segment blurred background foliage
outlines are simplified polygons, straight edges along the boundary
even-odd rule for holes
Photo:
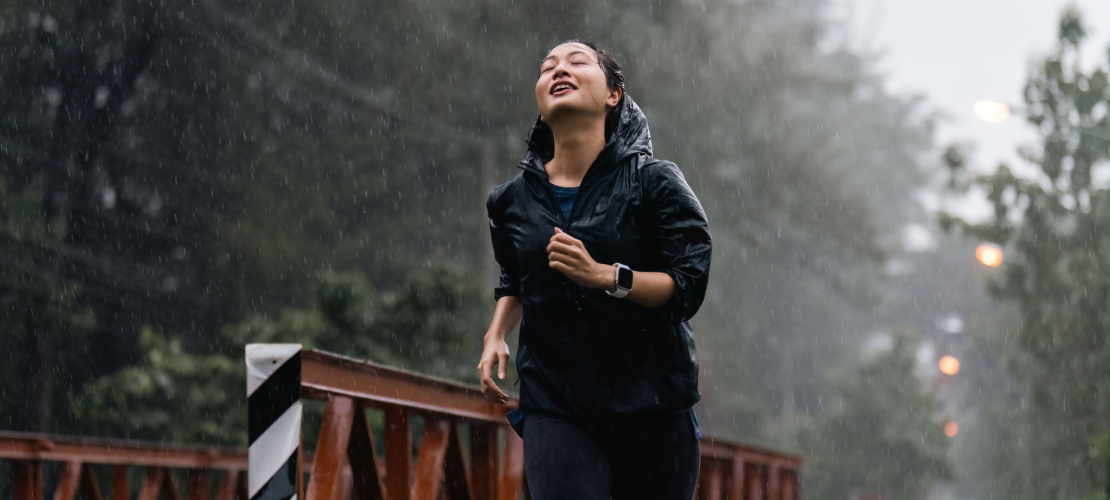
[[[938,155],[928,103],[886,93],[870,57],[845,47],[823,0],[706,2],[557,2],[295,0],[279,4],[216,1],[158,4],[137,0],[49,0],[33,5],[0,1],[0,270],[0,428],[244,445],[243,346],[249,342],[291,342],[472,383],[496,277],[483,205],[488,191],[513,176],[536,111],[531,86],[548,48],[576,36],[613,46],[625,64],[630,91],[650,117],[657,156],[678,162],[710,216],[716,248],[708,299],[695,321],[702,371],[700,418],[712,434],[798,451],[808,457],[804,492],[809,498],[844,498],[870,491],[910,499],[936,495],[1072,496],[1102,491],[1107,409],[1106,342],[1100,337],[1108,287],[1101,224],[1107,197],[1097,167],[1105,164],[1107,143],[1091,138],[1107,121],[1106,67],[1089,74],[1074,68],[1073,53],[1083,40],[1081,19],[1065,14],[1059,52],[1036,68],[1028,83],[1029,116],[1043,130],[1044,147],[1027,155],[1046,179],[1020,179],[1001,167],[995,176],[975,177],[960,161],[958,147]],[[990,191],[996,217],[982,225],[941,217],[952,233],[938,233],[922,195],[977,186]],[[981,238],[1013,251],[1000,273],[978,267],[968,256]],[[966,361],[958,377],[937,375],[934,358],[950,351]],[[941,425],[951,418],[966,422],[957,438],[944,437]],[[1031,488],[1020,477],[1052,477]],[[1015,307],[1012,314],[999,313],[995,301]]]
[[[896,498],[923,498],[936,480],[951,478],[952,470],[947,453],[947,437],[937,430],[933,417],[941,409],[935,394],[923,390],[915,373],[916,331],[904,326],[897,326],[889,349],[866,356],[851,370],[835,370],[829,375],[834,388],[827,407],[817,414],[798,414],[784,426],[790,436],[798,440],[798,447],[808,451],[806,469],[822,472],[812,476],[805,486],[830,498],[849,498],[869,495]],[[873,459],[881,456],[891,457],[883,463]]]
[[[1004,245],[1013,259],[988,285],[992,296],[1016,307],[1005,329],[988,328],[1017,386],[1021,388],[1019,406],[992,407],[996,413],[1005,407],[1007,419],[1015,425],[1011,439],[1002,440],[994,491],[1017,497],[1110,498],[1110,458],[1101,450],[1110,427],[1110,344],[1106,337],[1110,322],[1110,242],[1106,228],[1110,227],[1110,129],[1110,64],[1105,60],[1097,67],[1086,69],[1077,60],[1087,34],[1078,11],[1068,10],[1060,18],[1058,44],[1049,56],[1034,65],[1024,91],[1027,120],[1037,128],[1042,140],[1021,151],[1022,157],[1035,168],[1034,175],[1017,175],[1009,165],[1000,165],[992,175],[977,174],[966,166],[957,151],[944,156],[951,173],[948,185],[954,192],[977,188],[985,192],[993,210],[985,222],[971,221],[947,215],[941,221],[950,229]]]

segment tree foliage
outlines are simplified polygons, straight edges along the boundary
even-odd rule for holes
[[[917,338],[905,327],[894,335],[891,348],[861,360],[853,372],[844,371],[834,374],[837,389],[820,413],[802,417],[794,422],[791,432],[806,457],[805,484],[813,498],[855,498],[865,494],[877,494],[884,498],[923,499],[935,480],[950,477],[952,473],[947,456],[948,443],[938,420],[939,406],[935,394],[925,388],[916,375],[914,349]]]
[[[22,413],[45,414],[64,403],[69,391],[81,386],[81,380],[55,377],[56,366],[67,366],[79,372],[86,367],[88,352],[78,349],[57,349],[57,345],[86,345],[96,318],[90,309],[79,302],[85,291],[83,285],[74,279],[63,279],[44,271],[65,250],[56,244],[64,236],[65,226],[44,222],[40,209],[41,195],[33,190],[14,191],[0,178],[0,272],[0,345],[8,346],[8,352],[33,353],[39,356],[10,356],[0,369],[0,379],[7,381],[24,380],[21,384],[5,384],[0,390],[0,415],[16,416]]]
[[[122,368],[84,386],[70,402],[70,426],[85,434],[129,437],[189,443],[245,444],[246,428],[245,366],[241,361],[246,343],[299,343],[307,349],[321,349],[367,359],[374,362],[444,377],[473,380],[472,369],[461,373],[459,366],[471,367],[481,345],[461,326],[469,323],[456,317],[474,309],[469,303],[476,300],[476,280],[447,268],[413,271],[397,293],[376,292],[364,275],[326,275],[319,280],[313,308],[283,310],[275,318],[255,317],[223,328],[222,339],[228,349],[208,354],[187,351],[178,337],[144,328],[138,341],[142,362]]]
[[[1110,376],[1110,345],[1105,338],[1110,322],[1110,240],[1105,229],[1110,226],[1110,98],[1110,61],[1102,60],[1097,67],[1085,71],[1078,58],[1087,33],[1078,12],[1067,9],[1060,20],[1056,51],[1038,63],[1024,88],[1027,118],[1040,134],[1040,143],[1021,152],[1024,159],[1037,169],[1034,176],[1021,176],[1002,164],[992,175],[976,176],[967,170],[957,150],[948,151],[945,159],[952,171],[952,187],[958,191],[974,186],[985,190],[993,208],[990,220],[977,225],[949,216],[943,221],[951,227],[1004,246],[1008,254],[1001,274],[989,289],[999,299],[1016,304],[1022,326],[1013,342],[1008,345],[1009,370],[1031,398],[1020,435],[1029,442],[1015,446],[1010,452],[1025,450],[1024,467],[1012,473],[998,470],[999,488],[1015,483],[1013,474],[1037,477],[1012,493],[1023,498],[1076,497],[1106,487],[1105,463],[1090,452],[1094,443],[1110,429]]]

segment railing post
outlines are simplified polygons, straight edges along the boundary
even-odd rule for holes
[[[734,453],[732,461],[732,481],[730,485],[729,496],[729,500],[743,500],[744,496],[745,463],[743,458],[740,453]]]
[[[408,409],[398,406],[390,406],[385,409],[385,435],[386,475],[387,493],[390,500],[408,500],[410,496],[412,461],[412,449],[411,430]]]
[[[768,480],[768,496],[770,500],[783,500],[782,494],[780,468],[776,465],[772,465],[769,467]]]
[[[157,500],[160,489],[161,490],[164,479],[164,475],[167,471],[159,467],[149,467],[146,472],[146,476],[143,481],[139,489],[138,500]]]
[[[43,486],[42,463],[37,460],[22,460],[15,463],[15,500],[43,500]]]
[[[188,492],[188,500],[210,500],[210,495],[209,486],[210,484],[208,471],[203,469],[192,469],[187,472]]]
[[[784,474],[782,494],[783,500],[797,500],[797,488],[798,475],[792,471]]]
[[[700,497],[706,500],[722,500],[722,469],[718,460],[703,458],[701,464],[701,473],[704,474],[701,486],[699,489]]]
[[[496,500],[495,494],[497,486],[498,442],[497,428],[485,423],[471,425],[470,435],[471,439],[471,478],[475,499],[486,500]],[[506,432],[513,432],[511,429]]]
[[[123,464],[118,464],[113,466],[112,471],[112,500],[130,500],[130,483],[128,466]]]
[[[412,500],[434,500],[438,495],[440,484],[444,471],[444,462],[451,432],[451,422],[445,418],[426,418],[424,424],[424,430],[417,459],[414,482],[412,486]]]
[[[513,430],[506,430],[505,448],[498,487],[498,500],[517,500],[524,482],[523,447],[523,441]]]
[[[301,378],[301,344],[247,344],[246,349],[248,408],[248,498],[255,500],[288,500],[294,497],[303,498],[300,489],[300,437],[302,413],[302,404],[300,400]]]
[[[81,477],[82,463],[75,461],[69,461],[66,465],[58,485],[54,494],[54,500],[73,500],[79,487]]]
[[[751,500],[767,500],[764,491],[763,467],[755,467],[751,469],[753,473],[747,477],[745,482],[749,484],[749,491],[748,498]]]
[[[342,470],[346,457],[354,415],[355,405],[351,398],[336,396],[331,396],[328,401],[318,439],[306,500],[335,500],[340,489]]]

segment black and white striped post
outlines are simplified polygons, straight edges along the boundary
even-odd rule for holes
[[[248,486],[250,500],[297,500],[298,486],[298,468],[301,436],[302,404],[300,400],[301,364],[301,344],[248,344],[246,348],[249,446],[248,457]]]

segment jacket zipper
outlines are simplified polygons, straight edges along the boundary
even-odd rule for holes
[[[570,212],[570,216],[564,218],[563,214],[545,171],[541,173],[537,173],[547,192],[550,202],[548,203],[549,209],[553,209],[556,217],[562,224],[560,228],[564,231],[569,233],[569,227],[579,203],[579,197],[582,193],[582,188],[591,174],[588,170],[579,186],[579,190],[576,196]],[[589,381],[590,386],[597,387],[597,360],[598,356],[596,343],[590,343],[587,349],[587,355],[592,359],[588,363],[594,366],[590,374],[594,380]],[[603,406],[601,400],[605,396],[595,389],[592,404],[595,408],[599,408]],[[580,311],[581,307],[576,307]]]
[[[569,217],[564,217],[560,206],[548,179],[545,177],[543,181],[544,186],[548,194],[547,198],[550,199],[549,208],[552,208],[556,216],[561,223],[560,228],[564,231],[569,231]],[[574,208],[574,204],[572,204],[571,215],[573,215]],[[575,202],[577,202],[577,193],[576,195]]]
[[[542,175],[537,172],[548,194],[548,198],[550,199],[549,208],[553,208],[556,216],[562,223],[560,229],[569,232],[569,227],[579,205],[579,196],[582,192],[582,188],[586,185],[586,181],[594,169],[592,168],[587,171],[579,185],[574,202],[571,207],[570,216],[564,217],[548,178],[545,171]]]

